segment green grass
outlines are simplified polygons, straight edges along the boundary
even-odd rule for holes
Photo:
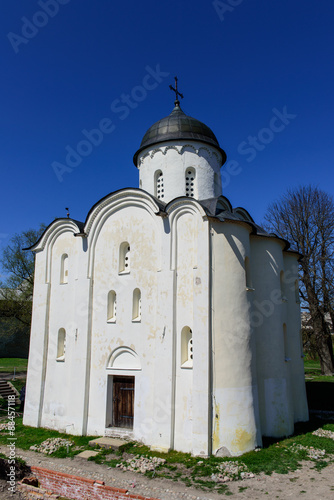
[[[313,382],[329,382],[334,383],[334,376],[325,376],[321,375],[321,371],[320,364],[319,360],[315,360],[305,359],[304,357],[304,367],[306,380],[309,380]]]
[[[90,440],[95,438],[91,436],[75,436],[43,428],[36,428],[22,425],[22,418],[17,417],[15,420],[15,429],[16,447],[27,451],[31,446],[36,444],[38,445],[49,438],[58,437],[72,441],[75,444],[69,448],[69,452],[67,453],[66,447],[61,448],[56,452],[51,455],[60,458],[72,457],[84,449],[92,449],[89,445]],[[7,440],[8,436],[6,431],[1,433],[0,434],[0,444],[8,444]]]
[[[20,379],[10,380],[10,381],[13,386],[20,392],[22,388],[26,383],[26,378],[18,378]]]
[[[219,467],[226,462],[237,462],[246,466],[248,471],[257,474],[263,472],[269,475],[274,472],[282,474],[298,470],[301,466],[302,461],[307,459],[313,461],[313,469],[319,470],[334,462],[334,440],[312,435],[312,429],[319,427],[314,423],[300,424],[296,435],[278,442],[273,442],[259,451],[253,451],[245,454],[240,457],[226,458],[212,456],[208,458],[194,457],[189,454],[172,451],[168,453],[162,453],[151,451],[148,447],[135,442],[129,442],[122,446],[116,451],[109,449],[98,449],[98,455],[89,459],[105,466],[115,467],[121,462],[125,463],[128,458],[140,455],[147,457],[160,457],[165,459],[166,463],[156,467],[155,471],[146,472],[146,476],[152,479],[156,477],[165,478],[176,481],[181,481],[187,486],[194,486],[206,491],[212,491],[229,494],[228,485],[216,482],[215,478],[220,471]],[[34,428],[22,425],[22,419],[17,418],[15,434],[17,448],[27,450],[33,445],[41,443],[48,438],[59,437],[72,441],[73,445],[68,452],[65,446],[51,455],[59,458],[72,457],[84,449],[93,449],[88,445],[92,437],[75,436],[41,428]],[[307,455],[307,450],[299,449],[298,445],[309,448],[326,450],[326,455],[317,460],[310,459]],[[7,444],[7,432],[3,430],[0,434],[0,444]],[[334,432],[334,424],[325,424],[323,428]],[[242,491],[248,487],[246,482],[245,487],[240,486],[238,491]],[[236,474],[233,479],[238,479],[240,474]]]
[[[28,361],[27,359],[19,358],[0,358],[0,372],[14,372],[14,367],[16,368],[16,372],[26,372],[27,370],[27,365]]]
[[[187,486],[193,485],[206,491],[210,490],[228,494],[228,485],[215,482],[212,476],[219,472],[219,466],[224,462],[236,462],[245,464],[249,472],[256,474],[263,472],[269,475],[274,472],[282,474],[298,470],[301,466],[303,460],[313,461],[315,470],[320,470],[334,460],[334,440],[313,435],[309,429],[318,427],[305,424],[303,433],[299,427],[299,434],[289,438],[273,443],[259,451],[253,451],[236,458],[223,458],[212,456],[206,459],[191,456],[187,454],[172,451],[168,453],[162,453],[151,451],[148,447],[132,442],[122,446],[115,455],[118,456],[108,461],[106,457],[109,451],[102,451],[98,456],[90,459],[98,463],[114,467],[120,462],[124,462],[126,457],[137,455],[165,458],[166,463],[153,472],[146,473],[147,477],[164,477],[175,481],[180,480]],[[297,444],[307,448],[326,450],[326,456],[316,460],[308,458],[307,450],[296,448]],[[334,424],[325,424],[323,428],[334,432]],[[241,487],[240,491],[248,487]]]

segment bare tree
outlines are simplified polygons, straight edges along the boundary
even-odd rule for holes
[[[334,207],[333,199],[328,193],[311,186],[307,186],[288,190],[284,196],[269,207],[265,219],[269,223],[270,229],[278,235],[288,240],[303,256],[300,262],[300,294],[303,307],[309,311],[316,349],[320,362],[322,374],[329,375],[334,374],[333,348],[330,330],[329,317],[333,324],[334,315],[334,299],[333,295],[334,275]]]

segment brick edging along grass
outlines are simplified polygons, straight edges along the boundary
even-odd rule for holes
[[[129,499],[136,500],[159,500],[159,499],[128,493],[128,490],[120,488],[116,488],[106,485],[102,481],[85,478],[43,468],[34,466],[32,466],[31,469],[33,473],[37,478],[42,488],[49,490],[59,495],[75,499],[81,500],[85,498],[93,500],[125,500]]]

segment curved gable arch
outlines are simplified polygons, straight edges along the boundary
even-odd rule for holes
[[[216,214],[223,211],[228,211],[232,212],[233,211],[232,206],[228,199],[224,196],[220,196],[217,201],[216,208]]]
[[[63,234],[67,232],[74,234],[78,233],[80,229],[76,223],[73,220],[65,218],[67,219],[58,219],[51,223],[34,246],[30,248],[32,251],[37,252],[46,251],[46,256],[45,263],[46,261],[45,274],[45,282],[50,284],[51,276],[51,271],[52,251],[55,243],[58,238]]]
[[[170,269],[172,270],[176,269],[177,263],[177,223],[180,218],[181,217],[186,214],[190,214],[197,220],[197,224],[194,225],[194,232],[193,236],[194,240],[194,248],[197,248],[196,242],[198,238],[198,224],[206,219],[206,214],[202,206],[194,199],[182,197],[171,201],[166,207],[166,211],[169,216],[171,231],[170,246],[171,244],[170,255],[171,259],[170,264]],[[197,252],[195,252],[193,266],[197,267]]]
[[[111,215],[117,211],[127,207],[135,207],[147,211],[151,216],[158,229],[158,224],[162,224],[162,219],[155,216],[160,210],[159,205],[154,201],[153,197],[149,195],[141,190],[127,189],[110,195],[105,198],[93,208],[87,219],[85,226],[85,232],[91,239],[88,249],[88,277],[91,277],[93,273],[95,253],[96,246],[99,235],[104,223]]]
[[[135,351],[128,347],[123,346],[115,349],[111,354],[108,359],[107,365],[107,369],[118,370],[141,370],[141,365],[139,357]]]
[[[240,217],[241,217],[242,220],[247,220],[245,221],[250,222],[254,223],[254,221],[253,219],[247,210],[241,207],[238,207],[234,209],[233,212]]]

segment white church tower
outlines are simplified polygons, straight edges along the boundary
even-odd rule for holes
[[[201,122],[185,114],[180,107],[180,103],[177,98],[172,114],[160,120],[150,127],[144,136],[139,149],[134,156],[134,163],[138,167],[140,176],[140,187],[166,203],[180,196],[185,196],[200,200],[218,197],[222,194],[220,169],[226,160],[226,154],[220,147],[218,142],[212,130]]]
[[[298,253],[289,248],[289,243],[257,225],[245,209],[233,206],[222,194],[220,169],[227,158],[211,128],[181,111],[176,85],[176,102],[171,114],[148,128],[133,161],[139,170],[140,186],[110,193],[92,207],[83,223],[69,218],[54,220],[31,249],[36,253],[36,263],[32,323],[24,423],[79,434],[120,436],[139,441],[159,450],[173,449],[198,455],[223,454],[239,455],[261,445],[263,436],[279,437],[292,434],[295,422],[308,420],[300,328],[300,310],[298,292]]]

